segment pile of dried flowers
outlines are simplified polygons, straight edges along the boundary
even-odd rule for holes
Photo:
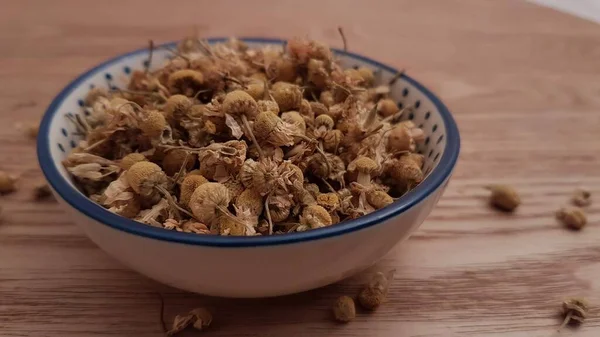
[[[415,153],[416,143],[423,140],[423,132],[410,121],[399,121],[402,112],[389,97],[389,85],[376,85],[377,74],[367,67],[343,69],[327,46],[311,40],[291,39],[284,48],[271,46],[253,50],[236,38],[213,46],[195,38],[185,38],[172,53],[173,57],[157,70],[134,71],[126,90],[91,89],[84,101],[89,116],[72,119],[85,138],[64,161],[64,165],[83,192],[93,200],[113,212],[149,225],[190,233],[247,236],[298,232],[328,226],[365,215],[390,204],[423,180],[423,156]]]

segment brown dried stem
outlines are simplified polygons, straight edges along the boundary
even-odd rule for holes
[[[338,26],[338,31],[342,39],[343,43],[343,48],[344,52],[347,52],[348,50],[347,44],[347,40],[344,33],[343,28],[340,26]]]
[[[145,68],[144,73],[147,75],[151,66],[153,56],[154,44],[153,40],[149,40],[149,56],[147,62],[147,64],[145,64]]]

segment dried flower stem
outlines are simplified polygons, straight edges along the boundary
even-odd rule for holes
[[[147,75],[151,66],[153,56],[154,44],[153,40],[149,40],[149,55],[146,65],[145,63],[145,68],[144,73]]]
[[[402,69],[401,71],[397,73],[389,80],[388,85],[389,86],[393,86],[401,76],[405,74],[405,69]]]
[[[271,235],[273,234],[273,225],[269,207],[270,195],[268,195],[265,199],[265,211],[267,219],[269,226],[268,234]]]
[[[343,29],[340,25],[338,28],[338,31],[342,39],[343,43],[343,48],[344,52],[347,52],[348,48],[347,44],[347,40],[344,33]]]
[[[252,131],[252,129],[248,121],[246,116],[243,113],[241,116],[244,126],[257,150],[261,159],[265,157],[264,153],[258,142],[255,137]]]

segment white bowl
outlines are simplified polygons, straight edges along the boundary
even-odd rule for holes
[[[188,234],[152,227],[121,217],[106,210],[89,199],[75,188],[61,162],[80,139],[65,115],[82,113],[83,98],[91,87],[124,87],[133,69],[141,69],[148,58],[148,51],[144,49],[119,56],[91,69],[73,81],[55,98],[47,110],[41,124],[38,140],[38,156],[41,167],[57,198],[72,215],[74,220],[99,247],[129,267],[151,278],[174,287],[197,293],[226,297],[266,297],[290,294],[324,286],[348,277],[374,264],[397,244],[405,239],[423,222],[441,196],[457,160],[460,144],[458,129],[449,111],[432,93],[410,77],[402,75],[393,86],[391,95],[401,106],[414,105],[416,110],[403,118],[412,120],[425,131],[427,139],[418,150],[427,158],[423,169],[429,174],[420,185],[391,205],[361,218],[324,228],[305,232],[265,237],[232,237]],[[382,72],[382,81],[387,82],[398,70],[361,56],[337,50],[335,52],[345,66],[366,66]],[[285,43],[279,40],[250,38],[244,39],[251,47]],[[154,61],[169,58],[169,53],[163,49],[155,49]],[[210,43],[220,42],[225,39],[210,39]]]

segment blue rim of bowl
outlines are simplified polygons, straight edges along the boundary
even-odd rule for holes
[[[147,52],[146,48],[130,52],[111,59],[98,65],[79,76],[68,85],[56,96],[47,109],[41,122],[37,145],[38,161],[47,180],[54,190],[71,206],[88,217],[112,228],[132,234],[152,239],[192,245],[220,247],[247,247],[268,246],[297,243],[333,237],[371,227],[402,213],[425,199],[449,178],[457,161],[460,148],[459,132],[451,113],[437,97],[417,81],[406,75],[401,77],[430,99],[439,111],[446,129],[446,145],[440,161],[425,180],[414,189],[389,206],[359,218],[328,227],[303,232],[270,236],[238,237],[210,235],[199,235],[166,230],[139,223],[133,220],[122,217],[107,210],[86,197],[69,183],[60,173],[51,156],[49,129],[58,107],[69,94],[90,76],[108,65],[118,62],[125,58]],[[345,55],[393,73],[398,73],[396,69],[360,55],[332,48],[335,54]],[[239,39],[250,43],[285,44],[284,40],[277,39],[248,37]],[[227,38],[210,38],[209,43],[223,42]],[[168,43],[164,46],[175,46],[175,43]]]

